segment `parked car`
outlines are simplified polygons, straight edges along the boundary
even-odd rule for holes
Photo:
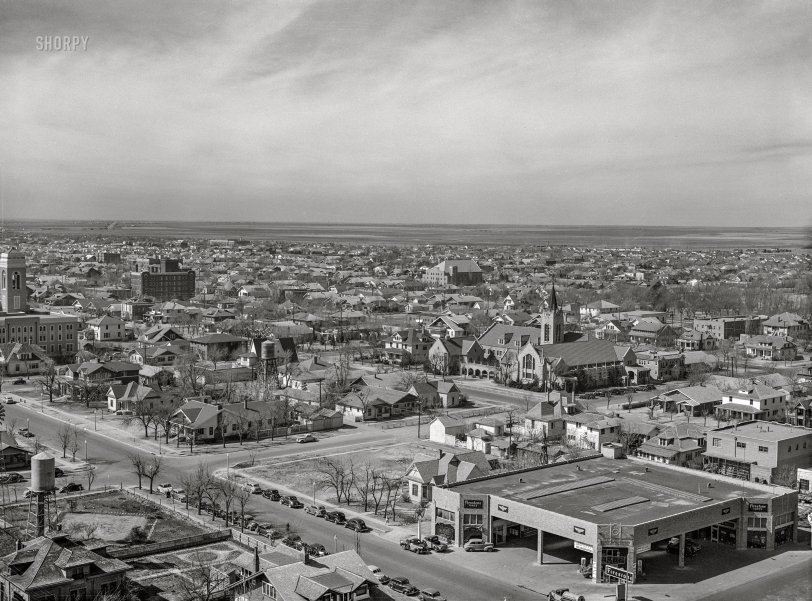
[[[9,396],[10,397],[6,397],[5,402],[7,404],[17,404],[17,401],[11,397]]]
[[[558,589],[555,589],[549,592],[547,596],[548,601],[584,601],[584,597],[575,593],[570,592],[568,588],[562,588]]]
[[[432,589],[428,589],[420,592],[418,596],[419,601],[446,601],[446,598],[437,590]]]
[[[400,546],[405,550],[418,554],[428,554],[430,551],[428,544],[424,541],[416,537],[408,537],[400,540]]]
[[[61,488],[59,492],[62,493],[67,493],[78,492],[83,490],[83,485],[78,483],[69,483]]]
[[[15,379],[13,382],[14,385],[21,385],[26,384],[26,380],[23,378],[17,378],[19,379]]]
[[[15,472],[0,474],[0,483],[7,484],[11,484],[21,482],[26,479],[20,474]]]
[[[54,470],[54,474],[55,478],[64,477],[64,472],[61,468],[55,467]]]
[[[389,577],[385,575],[379,567],[375,565],[368,565],[367,567],[373,574],[382,585],[386,585],[390,581]]]
[[[392,590],[409,596],[413,596],[419,593],[418,589],[409,582],[408,578],[402,577],[392,577],[389,582],[388,585]]]
[[[340,525],[346,523],[346,517],[344,513],[339,511],[329,511],[325,516],[325,521],[333,522]]]
[[[253,521],[252,521],[247,524],[246,529],[250,531],[251,532],[257,532],[259,528],[259,524]]]
[[[121,416],[132,416],[133,414],[132,410],[117,410],[114,415]]]
[[[187,496],[183,489],[174,489],[171,491],[171,495],[177,502],[186,502]]]
[[[280,502],[283,505],[287,505],[289,506],[292,501],[298,499],[294,496],[282,496]]]
[[[309,556],[320,557],[325,556],[329,554],[323,544],[317,543],[312,544],[306,544],[305,547],[307,551]]]
[[[248,490],[253,494],[260,494],[263,492],[261,488],[258,484],[250,482],[243,484],[243,487],[247,490]]]
[[[158,493],[164,494],[171,493],[173,489],[173,488],[172,484],[168,483],[163,483],[158,485],[157,489]]]
[[[363,520],[359,518],[352,518],[347,520],[345,524],[345,528],[349,528],[358,532],[364,532],[368,530],[367,526]]]
[[[440,552],[446,552],[448,549],[448,545],[440,539],[440,537],[436,535],[433,535],[425,537],[423,539],[433,551]]]
[[[21,432],[21,434],[22,436],[28,438],[36,437],[35,436],[35,434],[27,430],[23,432]]]
[[[260,528],[260,534],[264,534],[268,539],[274,540],[283,538],[283,534],[279,531],[272,528]]]
[[[311,434],[307,434],[307,435],[297,437],[296,442],[299,443],[304,443],[317,442],[317,438]]]
[[[687,539],[685,541],[685,552],[686,556],[691,557],[695,555],[701,550],[701,546],[693,540]],[[672,537],[669,541],[666,547],[667,552],[675,554],[679,552],[679,537]]]
[[[285,545],[294,549],[301,550],[304,544],[299,535],[295,534],[289,534],[282,538],[281,542]]]
[[[463,547],[466,552],[477,551],[481,551],[490,552],[494,551],[494,545],[490,542],[486,542],[479,538],[472,538],[465,543]]]
[[[325,517],[326,513],[325,507],[323,506],[310,505],[305,508],[305,512],[309,514],[313,515],[317,517]]]
[[[261,493],[263,497],[272,501],[280,501],[281,497],[277,489],[267,489]]]

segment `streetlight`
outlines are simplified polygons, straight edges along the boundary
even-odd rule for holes
[[[317,504],[316,503],[316,482],[314,479],[313,484],[313,505]]]
[[[229,453],[226,454],[227,462],[227,478],[231,477],[230,476],[230,464]]]
[[[98,409],[94,408],[94,431],[98,430],[97,429],[97,424],[96,420],[97,414]]]
[[[85,440],[85,460],[87,464],[88,462],[88,442],[89,441]]]

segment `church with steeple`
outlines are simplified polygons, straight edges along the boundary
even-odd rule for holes
[[[555,287],[555,282],[553,281],[550,297],[546,307],[542,307],[541,313],[538,319],[541,329],[540,344],[551,344],[563,342],[564,338],[564,316],[563,311],[558,303]]]

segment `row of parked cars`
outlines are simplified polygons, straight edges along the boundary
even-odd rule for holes
[[[375,575],[381,585],[385,585],[394,591],[410,596],[417,596],[420,601],[447,601],[438,590],[429,588],[422,590],[419,589],[410,582],[408,578],[400,576],[394,577],[387,577],[378,566],[372,565],[367,565],[368,569]]]
[[[0,484],[4,485],[9,484],[14,484],[26,481],[25,478],[22,474],[16,472],[5,472],[0,474]],[[54,468],[54,474],[56,478],[64,477],[64,471],[60,468]]]
[[[598,391],[586,392],[579,395],[579,398],[588,400],[605,397],[607,393],[611,396],[618,396],[630,393],[656,390],[656,386],[653,384],[647,384],[645,385],[640,385],[616,388],[603,391]]]

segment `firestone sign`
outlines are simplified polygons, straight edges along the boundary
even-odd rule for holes
[[[465,509],[483,509],[484,505],[483,504],[483,500],[475,500],[469,499],[463,501],[463,505]]]
[[[768,512],[768,503],[748,503],[748,511],[753,512]]]

